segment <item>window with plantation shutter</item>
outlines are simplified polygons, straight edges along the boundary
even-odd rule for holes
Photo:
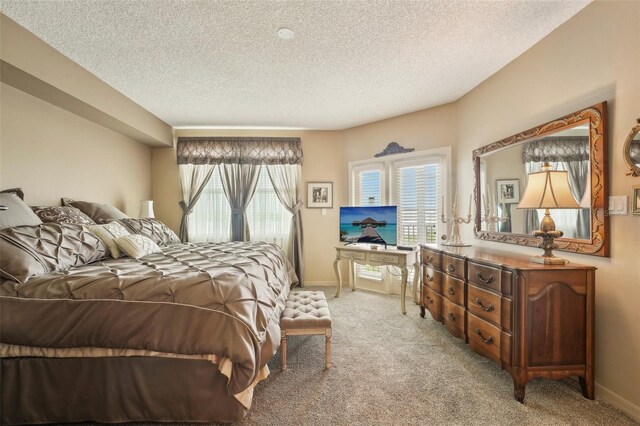
[[[421,243],[436,243],[438,224],[438,213],[440,194],[440,157],[424,159],[418,163],[404,163],[394,164],[394,202],[398,207],[398,245],[415,246]]]
[[[366,166],[355,169],[352,177],[353,181],[353,197],[354,201],[353,205],[364,206],[378,206],[382,205],[383,193],[383,169],[381,164],[371,164]],[[380,267],[356,264],[356,270],[357,276],[373,279],[382,279]]]

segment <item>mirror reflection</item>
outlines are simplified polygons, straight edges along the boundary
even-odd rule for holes
[[[480,158],[480,186],[481,230],[492,232],[503,232],[521,234],[530,234],[539,227],[539,221],[544,215],[544,209],[517,209],[520,197],[527,186],[527,174],[540,171],[544,163],[548,162],[554,170],[562,170],[567,172],[572,193],[581,209],[555,209],[551,211],[557,229],[564,232],[564,238],[581,239],[591,239],[591,202],[590,197],[591,191],[589,145],[589,123],[583,123],[556,133],[487,153]],[[636,146],[640,149],[640,137]]]
[[[640,168],[640,132],[636,132],[634,137],[629,145],[629,157],[632,163],[636,167]]]

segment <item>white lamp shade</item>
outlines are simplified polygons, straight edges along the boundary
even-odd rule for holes
[[[151,200],[142,200],[141,205],[139,217],[142,218],[154,218],[153,201]]]
[[[540,208],[559,209],[575,209],[580,207],[572,194],[566,171],[552,171],[549,170],[528,174],[528,183],[524,194],[517,208],[527,208],[536,209]]]

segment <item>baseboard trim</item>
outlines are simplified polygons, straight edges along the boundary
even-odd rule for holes
[[[595,389],[596,397],[605,401],[618,408],[628,414],[636,420],[640,421],[640,406],[634,404],[616,393],[605,387],[595,382]]]

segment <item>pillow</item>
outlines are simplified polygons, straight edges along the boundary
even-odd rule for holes
[[[178,237],[170,228],[160,221],[156,219],[143,218],[139,219],[130,218],[126,219],[121,219],[117,221],[129,229],[131,233],[143,235],[151,239],[159,246],[164,246],[182,243]]]
[[[0,211],[0,230],[2,230],[13,227],[26,225],[31,226],[42,224],[42,222],[38,217],[15,192],[4,192],[0,194],[0,205],[6,206],[7,210]]]
[[[140,258],[155,253],[161,252],[161,248],[152,240],[144,235],[134,234],[130,234],[116,239],[115,241],[119,248],[132,258]]]
[[[67,206],[38,206],[34,207],[30,207],[36,215],[40,218],[43,223],[65,223],[83,225],[95,225],[95,222],[88,216],[75,207]]]
[[[66,270],[72,267],[94,262],[105,257],[106,248],[97,236],[81,225],[45,223],[39,225],[14,227],[0,231],[0,275],[10,280],[23,284],[27,282],[29,278],[50,272]]]
[[[113,222],[103,225],[94,225],[89,227],[90,231],[94,233],[104,244],[108,249],[112,257],[117,259],[123,255],[115,241],[119,237],[129,235],[130,233],[124,226],[117,222]]]
[[[101,224],[107,223],[115,219],[123,219],[128,218],[128,216],[115,207],[106,204],[92,203],[94,202],[76,201],[62,198],[63,202],[66,206],[71,206],[77,208],[96,222],[96,223]]]

